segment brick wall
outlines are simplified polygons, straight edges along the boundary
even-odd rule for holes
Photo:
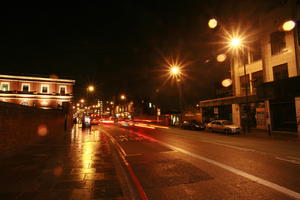
[[[0,154],[7,152],[12,152],[23,148],[27,145],[37,142],[46,136],[57,134],[63,134],[65,131],[65,112],[62,110],[46,110],[34,107],[25,106],[2,102],[0,102]]]

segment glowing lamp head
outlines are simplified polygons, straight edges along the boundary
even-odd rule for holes
[[[121,100],[125,100],[126,98],[126,96],[124,94],[120,96]]]
[[[81,99],[80,102],[83,103],[86,101],[83,99]]]
[[[170,71],[171,75],[175,76],[179,74],[180,72],[180,70],[178,66],[172,66],[170,69]]]
[[[218,23],[216,19],[213,18],[209,20],[208,25],[210,29],[215,29],[217,27]]]
[[[289,21],[284,22],[282,26],[282,29],[285,31],[289,31],[293,30],[296,24],[295,23],[293,20],[289,20]]]
[[[239,47],[241,44],[241,39],[239,38],[232,38],[230,42],[230,46],[233,47]]]
[[[87,88],[89,92],[94,92],[95,89],[93,85],[89,85],[91,86],[87,86],[89,87]]]

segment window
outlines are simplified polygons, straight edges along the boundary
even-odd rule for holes
[[[261,70],[253,73],[252,72],[252,77],[251,84],[252,82],[253,93],[257,93],[256,92],[257,87],[263,83],[263,71]]]
[[[260,41],[255,41],[252,46],[252,48],[250,52],[250,58],[251,62],[255,62],[256,61],[261,60],[262,56],[261,49],[261,45]]]
[[[2,82],[0,86],[1,91],[9,91],[9,83],[3,82]]]
[[[287,63],[284,64],[276,66],[273,67],[273,73],[274,81],[280,80],[283,79],[287,79],[288,77],[288,67]]]
[[[246,94],[246,87],[247,89],[248,95],[250,91],[250,85],[249,74],[247,74],[246,77],[246,82],[245,80],[245,76],[240,76],[240,82],[241,94]]]
[[[65,95],[66,93],[66,86],[59,86],[59,92],[61,95]]]
[[[41,88],[41,93],[49,93],[49,85],[42,85]]]
[[[30,84],[26,83],[22,83],[22,91],[25,92],[29,92],[30,90]]]
[[[271,35],[271,51],[272,55],[275,55],[282,52],[286,47],[285,36],[285,32],[276,31],[278,32],[273,32]]]

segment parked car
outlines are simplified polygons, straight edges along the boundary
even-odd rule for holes
[[[196,120],[187,120],[183,121],[183,122],[181,126],[181,128],[185,129],[198,130],[204,130],[205,128],[204,124]]]
[[[233,123],[227,120],[214,120],[207,124],[206,129],[209,131],[223,132],[227,134],[231,134],[240,133],[240,127],[232,124]]]

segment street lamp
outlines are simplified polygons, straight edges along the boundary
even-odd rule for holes
[[[178,85],[179,93],[179,106],[181,118],[180,120],[182,121],[183,117],[183,105],[182,100],[183,96],[182,91],[182,82],[181,78],[182,78],[181,76],[182,74],[180,66],[176,65],[171,65],[169,69],[169,73],[173,79],[174,78],[175,78]]]
[[[84,103],[86,101],[84,99],[80,99],[80,103]]]
[[[120,97],[121,100],[125,100],[126,98],[126,97],[123,93]]]
[[[171,67],[170,65],[170,71],[169,71],[171,76],[176,77],[180,75],[181,73],[181,72],[180,68],[176,65],[172,65]]]
[[[244,60],[245,54],[245,50],[243,42],[241,38],[239,37],[232,37],[229,41],[229,43],[230,47],[234,50],[242,49],[242,58],[244,74],[245,92],[245,105],[244,109],[245,115],[245,134],[248,130],[248,111],[249,107],[248,102],[248,80],[246,74],[247,76],[246,69],[246,64]]]
[[[87,88],[87,91],[90,92],[94,92],[95,91],[95,87],[93,85],[89,85]]]

